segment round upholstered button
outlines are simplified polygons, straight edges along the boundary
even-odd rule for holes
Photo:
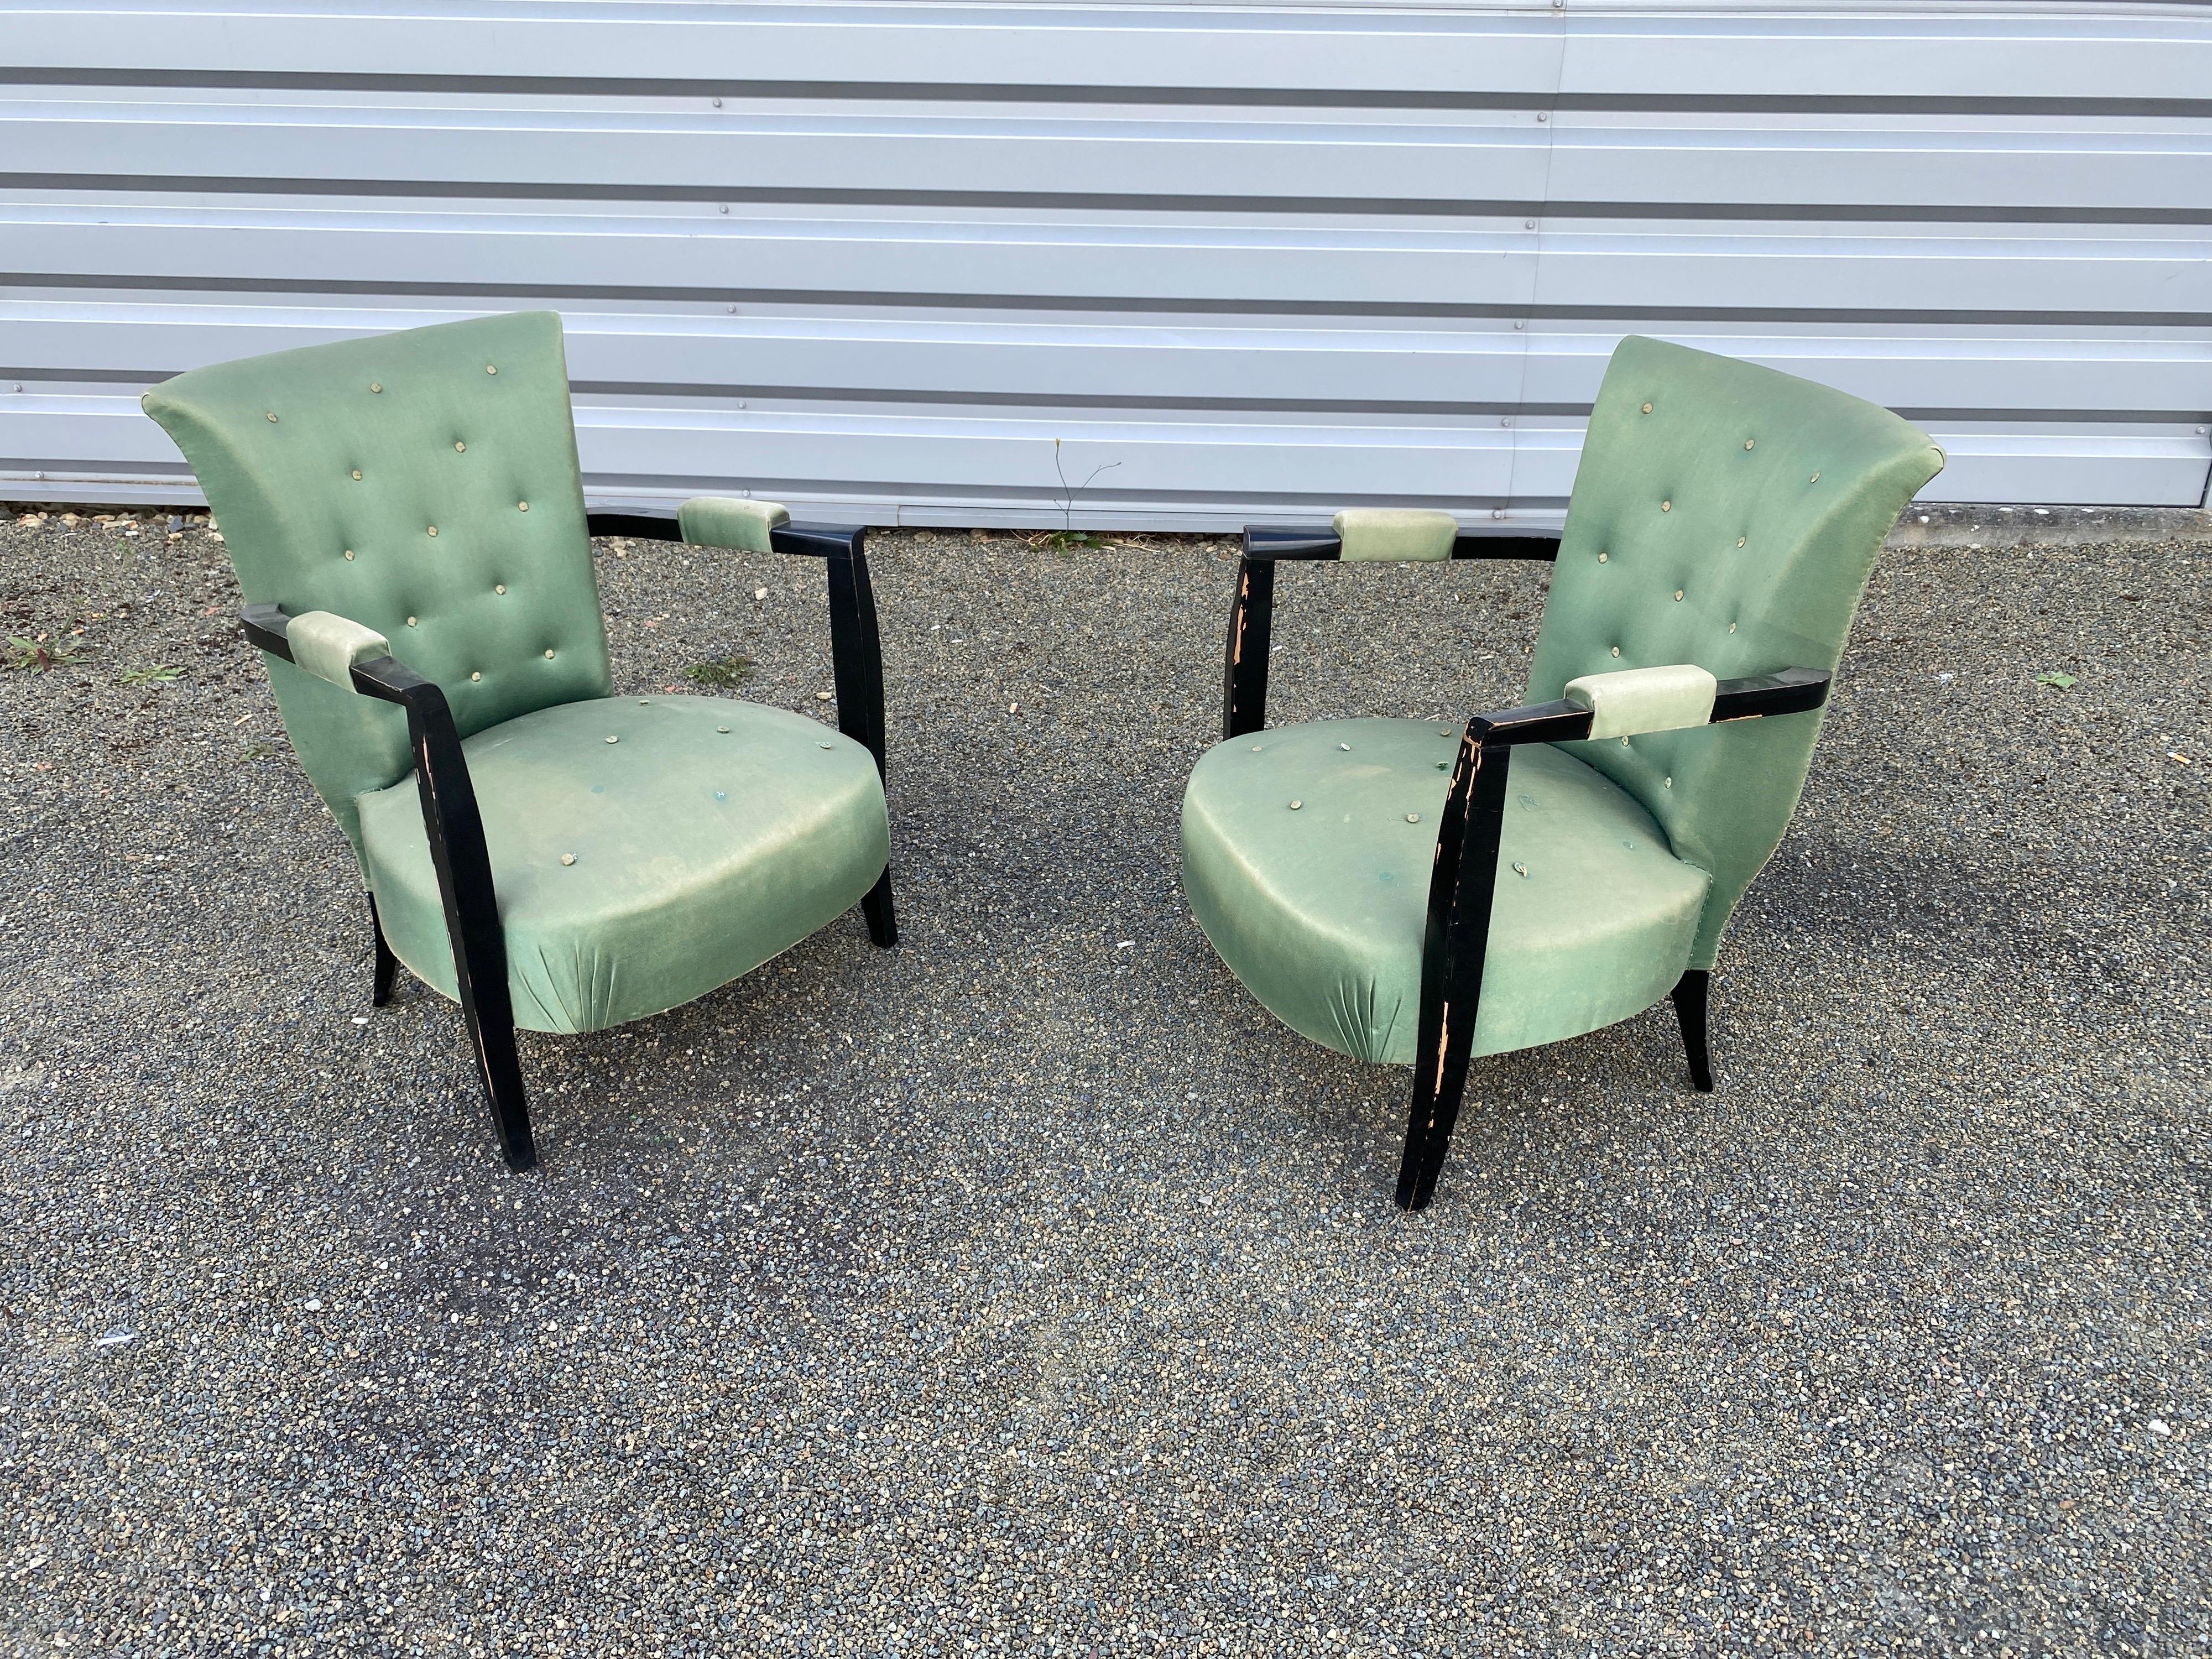
[[[465,453],[466,447],[465,441],[456,441],[454,447],[457,453]]]
[[[360,481],[364,476],[360,469],[352,469],[350,477],[356,481]]]
[[[438,527],[433,525],[427,527],[427,534],[432,538],[435,538],[439,533]]]
[[[576,861],[575,855],[572,854],[562,854],[560,860],[561,864],[565,866],[573,866]]]
[[[544,653],[544,658],[550,660],[555,658],[555,651],[551,648],[547,648]]]
[[[380,393],[383,389],[380,382],[371,382],[369,389],[373,393]]]
[[[824,750],[830,750],[834,749],[834,744],[825,742],[819,744],[818,747]]]
[[[1301,810],[1303,804],[1301,799],[1293,799],[1289,804],[1289,810],[1295,811]]]
[[[274,411],[266,412],[266,419],[271,423],[278,423],[278,416]]]
[[[1732,622],[1729,626],[1729,632],[1733,634],[1738,631],[1738,623]]]
[[[1251,752],[1262,752],[1262,745],[1252,745]]]
[[[1346,742],[1340,742],[1338,745],[1340,750],[1349,751],[1352,746]]]
[[[504,595],[507,591],[506,586],[502,584],[495,584],[495,594]]]
[[[1653,404],[1648,401],[1642,404],[1642,413],[1648,415],[1653,410]]]
[[[646,707],[649,706],[649,700],[641,698],[638,700],[638,706],[642,707]]]
[[[529,503],[526,501],[518,501],[518,510],[526,513],[529,510]]]
[[[1615,658],[1619,658],[1621,654],[1620,647],[1615,646],[1611,648],[1610,654]]]
[[[1606,552],[1601,551],[1596,555],[1597,562],[1603,564],[1609,562],[1609,555]]]
[[[1662,500],[1661,506],[1662,512],[1671,512],[1671,499]]]
[[[1407,813],[1406,819],[1408,823],[1416,823],[1419,821],[1418,813]]]
[[[1516,872],[1525,878],[1528,873],[1526,865],[1516,860],[1511,866]]]
[[[726,726],[720,726],[716,729],[719,733],[726,734],[730,732],[730,728]]]
[[[1736,544],[1739,548],[1744,547],[1747,544],[1747,538],[1739,536]]]
[[[406,625],[411,629],[419,625],[416,617],[410,616],[406,618]]]
[[[472,682],[481,682],[483,676],[481,672],[472,672],[470,677]]]
[[[1669,776],[1663,780],[1664,787],[1672,789],[1674,783],[1674,780]]]
[[[1820,474],[1817,471],[1811,474],[1808,483],[1816,483],[1820,479]]]
[[[1754,447],[1754,440],[1749,439],[1746,439],[1744,445],[1745,450],[1749,451]]]
[[[618,736],[611,734],[605,738],[605,741],[611,745],[618,743],[619,739]]]
[[[1681,602],[1685,597],[1685,590],[1678,589],[1674,592],[1674,598],[1676,602]]]
[[[343,554],[343,558],[348,561],[352,561],[356,557],[354,550],[350,549],[345,549]]]
[[[487,364],[485,372],[489,374],[495,375],[497,372],[495,365]]]

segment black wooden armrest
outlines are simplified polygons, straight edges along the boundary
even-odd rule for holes
[[[770,546],[780,555],[825,559],[830,615],[833,671],[840,730],[870,750],[882,775],[886,775],[884,692],[877,614],[865,551],[866,527],[793,523],[769,531]],[[684,538],[676,517],[592,513],[587,520],[590,535],[680,542]]]
[[[1334,561],[1341,557],[1342,542],[1333,530],[1256,526],[1246,528],[1224,653],[1223,737],[1230,739],[1264,727],[1272,630],[1274,566],[1280,562]],[[1451,560],[1555,560],[1558,538],[1462,533],[1453,540]]]

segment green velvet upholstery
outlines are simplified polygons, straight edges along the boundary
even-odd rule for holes
[[[1590,420],[1524,702],[1577,696],[1594,710],[1603,740],[1514,750],[1474,1052],[1493,1053],[1559,1040],[1635,1014],[1665,995],[1687,969],[1710,969],[1733,908],[1783,835],[1806,776],[1821,716],[1808,713],[1709,725],[1714,681],[1796,667],[1833,672],[1872,564],[1899,511],[1943,464],[1927,436],[1884,409],[1767,369],[1649,339],[1626,338],[1614,353]],[[1279,727],[1230,739],[1200,758],[1186,793],[1182,828],[1185,886],[1199,923],[1236,975],[1287,1024],[1325,1045],[1369,1060],[1409,1060],[1419,1017],[1421,959],[1433,852],[1459,728],[1414,722],[1354,721]],[[1426,546],[1450,550],[1439,526]]]
[[[1796,666],[1833,672],[1874,562],[1903,507],[1942,467],[1943,455],[1921,431],[1881,407],[1775,371],[1650,339],[1629,337],[1615,351],[1591,416],[1531,670],[1527,702],[1554,700],[1578,676],[1644,665],[1693,663],[1725,679]],[[1655,816],[1676,854],[1714,877],[1688,965],[1710,969],[1733,908],[1783,836],[1808,772],[1822,715],[1811,713],[1579,745],[1579,757],[1614,780]]]
[[[679,532],[685,543],[756,552],[772,551],[770,532],[790,524],[790,514],[779,503],[748,499],[702,496],[689,499],[679,507]]]
[[[889,852],[884,787],[870,752],[831,728],[799,714],[733,700],[657,696],[574,702],[535,712],[476,735],[463,745],[483,817],[507,952],[516,1024],[555,1033],[593,1030],[680,1006],[735,978],[816,932],[862,897],[887,866]],[[359,799],[369,875],[394,954],[424,981],[453,996],[454,965],[416,791],[411,778]]]
[[[1189,781],[1182,811],[1183,883],[1197,921],[1225,963],[1266,1006],[1296,1030],[1332,1048],[1371,1062],[1410,1062],[1419,1017],[1424,929],[1434,847],[1460,732],[1430,722],[1378,719],[1315,723],[1265,730],[1224,742],[1202,757]],[[1530,746],[1514,756],[1474,1053],[1489,1054],[1559,1040],[1632,1016],[1667,993],[1682,971],[1710,884],[1705,872],[1673,858],[1650,813],[1603,775],[1555,747]]]
[[[350,692],[354,690],[350,670],[356,664],[391,654],[389,644],[383,635],[348,619],[326,611],[311,611],[293,618],[286,632],[295,665],[302,672]]]
[[[1565,700],[1592,711],[1590,738],[1595,740],[1704,726],[1711,720],[1718,684],[1713,673],[1694,665],[1682,664],[1584,675],[1568,682],[1563,691]]]
[[[611,694],[612,685],[586,524],[559,319],[552,313],[527,313],[454,323],[195,369],[151,389],[143,404],[183,450],[209,500],[247,602],[276,602],[292,614],[326,610],[386,636],[398,660],[441,684],[464,737],[544,707]],[[404,714],[272,658],[268,668],[287,731],[309,777],[360,853],[356,797],[405,777],[411,766]]]
[[[1458,531],[1457,522],[1449,512],[1419,509],[1361,508],[1343,510],[1335,515],[1332,526],[1341,544],[1341,562],[1437,562],[1449,559]]]

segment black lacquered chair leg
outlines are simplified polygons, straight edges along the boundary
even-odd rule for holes
[[[890,871],[888,866],[875,884],[860,902],[872,942],[880,948],[888,949],[897,944],[897,933]]]
[[[533,1168],[538,1162],[513,1026],[504,1024],[487,1024],[472,1008],[465,1010],[469,1037],[477,1058],[488,1104],[503,1157],[509,1168],[519,1172]]]
[[[380,918],[374,895],[369,895],[368,902],[374,941],[373,1006],[381,1007],[388,1005],[392,998],[398,963],[388,944],[380,923]]]
[[[1714,1087],[1709,1057],[1707,1012],[1710,971],[1693,969],[1685,971],[1671,994],[1680,1026],[1693,1086],[1699,1092],[1713,1092]]]

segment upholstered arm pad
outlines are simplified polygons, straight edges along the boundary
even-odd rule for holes
[[[1712,717],[1717,686],[1715,675],[1695,665],[1673,665],[1588,675],[1570,681],[1564,689],[1565,700],[1592,711],[1591,738],[1617,738],[1706,725]]]
[[[790,524],[790,514],[783,505],[758,500],[702,496],[687,500],[679,509],[678,521],[683,540],[688,544],[723,547],[756,552],[772,552],[770,532]]]
[[[310,611],[290,618],[284,632],[296,667],[349,692],[355,690],[350,671],[358,663],[392,654],[386,638],[363,625],[328,611]]]
[[[1459,526],[1451,514],[1435,510],[1365,508],[1344,510],[1336,514],[1332,525],[1341,544],[1340,560],[1346,562],[1444,561],[1450,559]]]

